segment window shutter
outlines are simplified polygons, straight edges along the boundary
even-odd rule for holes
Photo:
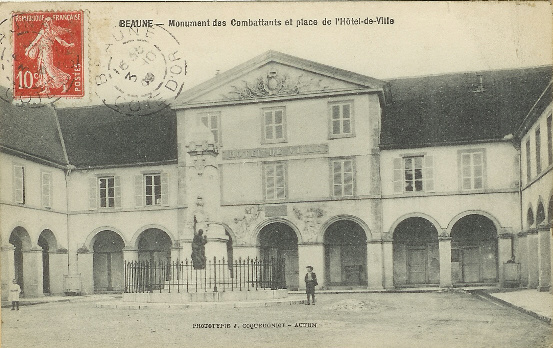
[[[48,208],[52,207],[51,206],[51,191],[52,187],[51,178],[51,173],[43,172],[42,175],[42,206]]]
[[[394,158],[393,163],[394,170],[393,171],[394,193],[401,193],[402,191],[402,183],[403,179],[402,166],[402,158]]]
[[[161,204],[165,206],[169,204],[168,201],[168,173],[161,173]]]
[[[89,178],[89,209],[93,210],[97,208],[97,179],[98,178],[94,177],[93,178]]]
[[[114,205],[116,208],[120,208],[121,206],[121,193],[120,180],[120,176],[114,176]]]
[[[137,207],[141,207],[144,205],[143,200],[143,175],[135,175],[134,179],[135,195],[135,206]]]
[[[14,166],[13,169],[14,169],[13,173],[14,179],[14,201],[17,203],[24,203],[24,170],[22,166]]]
[[[434,191],[434,181],[433,160],[433,156],[424,156],[423,174],[424,184],[425,185],[424,190],[428,192]]]

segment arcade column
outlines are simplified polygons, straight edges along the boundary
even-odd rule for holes
[[[439,236],[439,247],[440,269],[440,286],[445,288],[452,287],[452,274],[451,251],[451,244],[452,238],[449,236]]]
[[[384,272],[382,242],[381,240],[372,240],[367,242],[367,271],[368,289],[382,289],[385,287],[383,286]]]
[[[539,230],[535,229],[528,230],[526,239],[527,243],[528,253],[527,251],[528,259],[528,288],[534,288],[534,289],[538,287],[539,279],[538,256],[538,231]]]
[[[298,247],[299,281],[299,285],[300,289],[305,289],[304,275],[307,273],[306,266],[312,266],[317,276],[319,287],[327,287],[325,276],[326,271],[325,268],[324,246],[321,242],[320,244],[299,244]]]
[[[551,248],[550,229],[549,225],[543,225],[538,226],[538,260],[539,270],[538,291],[548,291],[551,286]]]

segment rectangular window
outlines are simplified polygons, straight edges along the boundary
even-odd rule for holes
[[[461,185],[463,190],[482,189],[483,187],[483,169],[484,161],[482,152],[471,152],[467,153],[461,153]]]
[[[536,162],[537,174],[541,173],[541,135],[540,128],[535,129],[535,143],[536,149],[535,147]]]
[[[161,190],[161,174],[148,174],[144,176],[145,188],[145,203],[147,206],[156,205],[161,205],[161,199],[162,195]]]
[[[283,162],[273,162],[269,163],[265,163],[263,168],[264,180],[264,195],[266,200],[278,200],[286,198],[286,164]]]
[[[99,180],[99,189],[100,207],[105,208],[110,208],[115,207],[115,177],[100,177]]]
[[[14,165],[13,170],[14,176],[14,199],[15,203],[25,204],[25,167],[18,165]]]
[[[220,112],[211,112],[207,113],[204,113],[200,114],[200,121],[201,121],[203,125],[210,129],[214,137],[214,140],[216,144],[220,144],[221,140],[220,119]]]
[[[418,192],[423,191],[430,192],[434,191],[434,175],[433,156],[429,155],[409,155],[406,156],[394,158],[393,163],[393,171],[394,193],[413,192]]]
[[[527,180],[528,184],[530,182],[532,177],[531,172],[531,153],[530,144],[530,140],[529,138],[526,142],[526,168]]]
[[[273,108],[271,109],[263,109],[263,118],[262,122],[263,126],[263,142],[268,143],[286,142],[285,112],[285,108]]]
[[[419,191],[423,191],[423,156],[419,156],[415,157],[408,157],[404,158],[404,191],[407,192]]]
[[[340,103],[334,103],[330,104],[330,138],[348,137],[353,135],[353,123],[352,106],[352,102],[342,102]]]
[[[353,160],[349,159],[342,159],[338,160],[334,160],[331,162],[332,174],[332,180],[333,184],[332,193],[334,197],[354,196],[354,167]]]
[[[42,199],[42,206],[46,208],[51,208],[52,204],[52,174],[48,172],[43,172],[41,173]]]
[[[549,165],[553,164],[553,149],[552,128],[552,115],[547,116],[547,135],[548,161],[548,165]]]

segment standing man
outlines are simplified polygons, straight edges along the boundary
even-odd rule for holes
[[[20,286],[17,283],[16,279],[13,279],[12,284],[10,284],[9,291],[9,300],[12,301],[12,306],[11,310],[15,310],[15,309],[19,310],[19,298],[21,290]]]
[[[307,266],[307,272],[305,276],[306,290],[307,297],[307,301],[306,305],[310,305],[310,294],[312,299],[311,303],[315,306],[315,288],[318,284],[316,275],[313,271],[313,267],[311,266]]]

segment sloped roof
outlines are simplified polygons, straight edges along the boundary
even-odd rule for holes
[[[214,77],[194,87],[183,92],[177,99],[173,105],[177,107],[185,106],[191,100],[203,94],[224,84],[239,78],[252,70],[257,69],[269,63],[273,62],[297,68],[347,82],[353,83],[365,88],[380,89],[385,86],[385,82],[380,80],[356,73],[286,54],[272,50],[268,51]]]
[[[464,142],[493,141],[515,132],[549,83],[552,77],[552,66],[530,68],[450,74],[389,80],[392,102],[385,108],[382,119],[381,147],[386,148],[412,148]]]
[[[49,105],[31,106],[17,106],[11,103],[11,97],[5,97],[8,95],[6,88],[0,87],[0,92],[2,96],[0,100],[0,144],[4,149],[18,153],[23,153],[44,161],[52,162],[58,165],[67,165],[61,140],[56,121],[56,114],[54,108]]]
[[[156,163],[177,160],[177,154],[176,113],[168,107],[152,115],[129,116],[118,112],[104,105],[90,107],[57,109],[57,112],[70,163],[78,168],[102,166],[114,166],[147,163]]]

